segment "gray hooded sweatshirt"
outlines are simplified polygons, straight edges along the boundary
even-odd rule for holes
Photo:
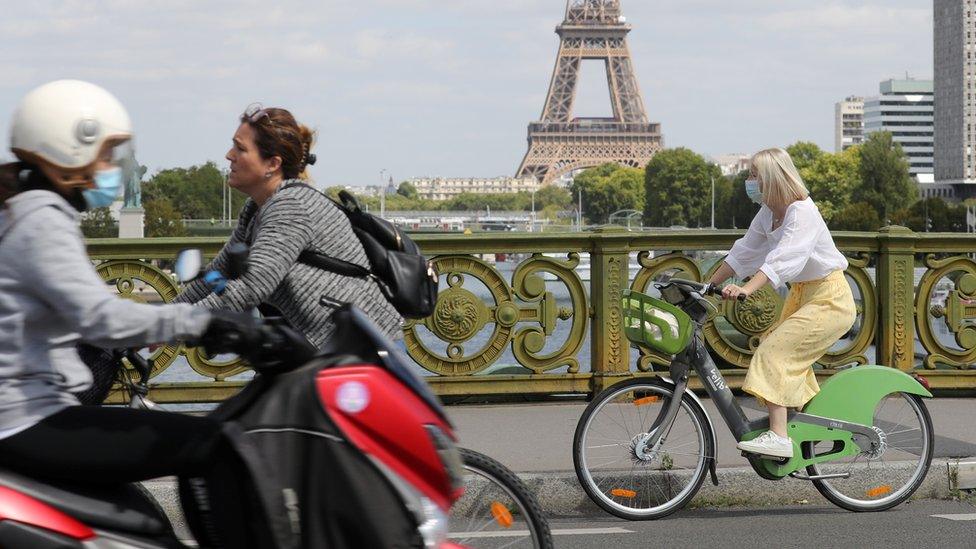
[[[92,379],[90,371],[78,356],[75,345],[80,341],[103,347],[131,347],[198,337],[204,332],[210,318],[209,311],[183,304],[155,306],[119,298],[97,274],[87,254],[79,227],[77,211],[57,193],[44,190],[29,190],[10,198],[0,210],[0,432],[25,428],[79,401],[70,393],[89,387]]]

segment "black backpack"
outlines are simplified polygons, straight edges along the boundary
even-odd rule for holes
[[[346,191],[341,191],[335,204],[348,218],[355,233],[363,246],[370,264],[370,269],[318,252],[306,250],[299,255],[298,261],[314,267],[345,276],[372,278],[377,281],[385,296],[403,317],[418,319],[432,315],[438,292],[438,274],[432,264],[421,253],[418,246],[392,223],[363,211],[355,197]],[[305,183],[292,183],[287,186],[300,185]]]

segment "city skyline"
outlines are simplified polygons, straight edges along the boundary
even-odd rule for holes
[[[532,0],[442,6],[429,1],[304,4],[285,1],[269,9],[256,2],[168,2],[164,6],[109,0],[99,2],[12,6],[0,27],[9,44],[0,55],[0,124],[4,129],[0,143],[6,151],[9,116],[19,98],[33,86],[59,77],[83,77],[108,87],[128,105],[136,126],[139,159],[153,171],[214,160],[220,167],[239,112],[252,100],[291,108],[297,117],[319,129],[318,163],[311,173],[318,184],[377,185],[381,168],[399,180],[425,176],[486,177],[513,175],[525,148],[525,124],[539,117],[559,39],[552,30],[561,21],[565,2]],[[833,140],[832,112],[838,97],[870,93],[880,80],[909,74],[920,79],[932,77],[932,2],[831,2],[810,6],[802,2],[753,1],[730,6],[718,1],[666,1],[651,3],[623,0],[622,10],[634,29],[628,38],[649,118],[661,122],[667,147],[685,146],[709,156],[807,140],[831,151]],[[602,66],[585,66],[575,114],[600,117],[610,111]]]

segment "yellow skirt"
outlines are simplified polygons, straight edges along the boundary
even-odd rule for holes
[[[836,271],[820,280],[792,283],[779,321],[765,333],[752,358],[742,389],[757,397],[761,403],[768,402],[787,407],[801,408],[820,391],[812,365],[852,327],[856,316],[856,309],[851,289],[842,271]]]

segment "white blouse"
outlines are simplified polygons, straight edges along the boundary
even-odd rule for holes
[[[772,231],[773,212],[764,204],[753,220],[745,236],[736,241],[725,260],[740,279],[751,276],[762,270],[774,287],[779,288],[788,282],[818,280],[837,270],[846,270],[848,261],[835,246],[830,233],[815,203],[809,197],[802,201],[797,201],[788,206],[782,225]]]

